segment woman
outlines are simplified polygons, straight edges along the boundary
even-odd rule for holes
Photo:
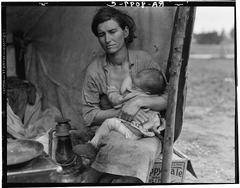
[[[108,7],[99,9],[92,22],[92,31],[99,41],[99,42],[106,53],[91,63],[87,69],[85,80],[83,87],[82,103],[83,117],[85,122],[85,126],[90,127],[99,126],[106,118],[119,117],[128,121],[135,120],[145,123],[148,119],[147,114],[140,108],[148,108],[156,111],[160,111],[166,109],[167,103],[167,90],[162,96],[147,96],[130,98],[126,97],[126,101],[121,109],[114,109],[107,97],[107,91],[110,81],[119,88],[122,82],[128,75],[133,76],[138,72],[147,68],[156,68],[160,70],[159,65],[152,59],[148,53],[141,51],[132,50],[128,48],[129,44],[133,41],[136,28],[133,19],[115,8]],[[147,182],[149,173],[153,165],[156,158],[160,153],[161,149],[161,142],[157,137],[149,138],[145,138],[140,141],[131,141],[114,132],[102,140],[102,147],[91,167],[101,172],[118,175],[111,182],[118,183],[124,183],[122,182],[132,183]]]

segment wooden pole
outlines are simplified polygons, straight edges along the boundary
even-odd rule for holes
[[[174,138],[175,124],[175,120],[177,101],[178,89],[179,77],[181,68],[182,60],[182,54],[184,42],[186,26],[189,14],[190,7],[178,7],[176,13],[174,23],[173,33],[172,40],[172,57],[170,57],[170,73],[169,71],[170,76],[169,83],[168,102],[166,116],[166,126],[164,138],[163,156],[161,180],[162,180],[162,183],[171,183],[171,168],[173,149]]]
[[[184,116],[184,112],[186,104],[187,92],[187,86],[188,66],[188,62],[190,53],[190,49],[195,19],[196,7],[190,7],[189,16],[186,27],[185,36],[182,54],[182,62],[180,74],[179,78],[178,89],[177,103],[176,110],[175,121],[174,142],[177,140],[180,135],[182,129]]]

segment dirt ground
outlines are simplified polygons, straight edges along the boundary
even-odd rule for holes
[[[235,161],[235,103],[235,85],[234,60],[221,59],[203,60],[190,58],[188,72],[188,90],[186,107],[185,111],[183,128],[180,136],[173,147],[175,147],[187,155],[191,160],[194,169],[199,179],[195,179],[188,171],[186,175],[185,183],[235,183],[235,168],[237,168]]]

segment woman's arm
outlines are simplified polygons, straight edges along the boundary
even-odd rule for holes
[[[145,96],[141,97],[138,97],[136,100],[136,104],[140,106],[141,109],[141,107],[145,108],[148,108],[155,111],[161,111],[166,109],[167,107],[167,96],[163,97],[164,96]]]
[[[167,107],[167,95],[162,95],[164,96],[139,96],[132,99],[126,102],[123,106],[121,111],[119,115],[119,117],[128,121],[132,121],[135,116],[141,108],[148,108],[152,110],[157,111],[165,110]]]

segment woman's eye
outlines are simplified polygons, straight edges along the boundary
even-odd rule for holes
[[[104,33],[98,33],[98,37],[100,37],[104,36]]]
[[[117,32],[117,30],[113,29],[115,30],[111,30],[108,32],[112,33],[112,34]]]

